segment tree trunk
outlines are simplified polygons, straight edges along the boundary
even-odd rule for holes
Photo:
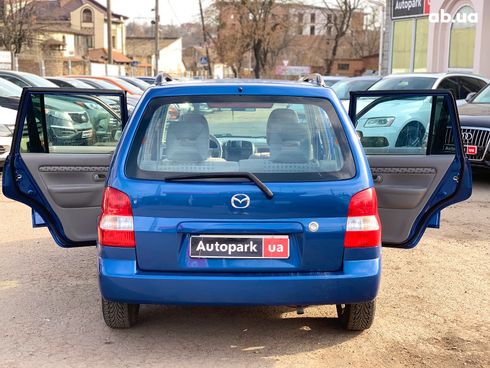
[[[260,61],[261,53],[261,48],[260,43],[258,43],[253,46],[254,55],[255,59],[254,70],[254,75],[256,79],[260,79],[261,75],[261,65]]]
[[[340,41],[341,40],[336,37],[335,36],[334,43],[331,53],[330,58],[327,59],[326,65],[326,69],[325,73],[326,75],[330,75],[332,70],[333,64],[337,55],[338,47]]]

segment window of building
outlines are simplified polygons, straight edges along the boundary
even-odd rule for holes
[[[298,23],[302,24],[304,21],[304,14],[302,13],[298,13],[297,18],[298,16]]]
[[[330,36],[331,36],[333,32],[332,33],[333,28],[330,24],[328,27],[327,25],[327,35]]]
[[[310,16],[310,23],[315,23],[315,19],[316,17],[315,13],[311,13]]]
[[[472,69],[474,64],[475,34],[476,36],[476,24],[469,21],[470,15],[474,13],[474,9],[469,6],[464,6],[455,14],[454,19],[457,22],[453,22],[451,27],[449,59],[449,68],[468,69]]]
[[[86,47],[90,49],[91,48],[93,48],[93,37],[89,36],[85,38],[86,40]]]
[[[332,22],[332,14],[327,14],[327,24],[331,24]]]
[[[297,33],[298,35],[302,35],[303,33],[303,26],[301,25],[300,24],[297,28]]]
[[[87,8],[82,11],[82,22],[85,23],[93,23],[93,13],[91,9],[90,9]]]
[[[414,57],[414,63],[413,72],[427,72],[427,63],[428,41],[428,33],[429,25],[428,18],[420,18],[416,20],[415,40]]]
[[[313,25],[311,26],[310,27],[310,35],[315,35],[315,26]]]
[[[427,17],[395,21],[393,25],[392,64],[391,63],[392,73],[424,72],[427,71],[428,30],[429,24]]]
[[[339,63],[338,66],[338,70],[342,70],[345,71],[350,69],[350,64],[348,63]]]

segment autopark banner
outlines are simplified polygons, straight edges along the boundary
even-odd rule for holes
[[[392,19],[411,17],[425,15],[430,13],[430,4],[431,0],[393,0]]]

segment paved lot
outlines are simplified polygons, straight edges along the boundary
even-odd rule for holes
[[[377,318],[371,330],[360,334],[343,332],[336,326],[334,306],[308,308],[302,317],[287,308],[196,308],[144,306],[141,312],[141,323],[133,330],[115,331],[106,328],[101,318],[96,273],[96,253],[94,248],[64,250],[56,246],[45,229],[31,229],[29,208],[0,196],[0,350],[0,367],[127,367],[131,366],[180,367],[284,367],[315,366],[322,367],[402,367],[490,367],[490,246],[490,173],[478,173],[472,200],[444,211],[441,231],[429,230],[420,245],[413,251],[385,249],[382,287],[378,302]]]

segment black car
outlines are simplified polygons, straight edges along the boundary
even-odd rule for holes
[[[462,136],[467,156],[474,166],[481,166],[490,168],[490,84],[477,94],[469,96],[467,104],[459,107],[459,112],[462,130]]]

